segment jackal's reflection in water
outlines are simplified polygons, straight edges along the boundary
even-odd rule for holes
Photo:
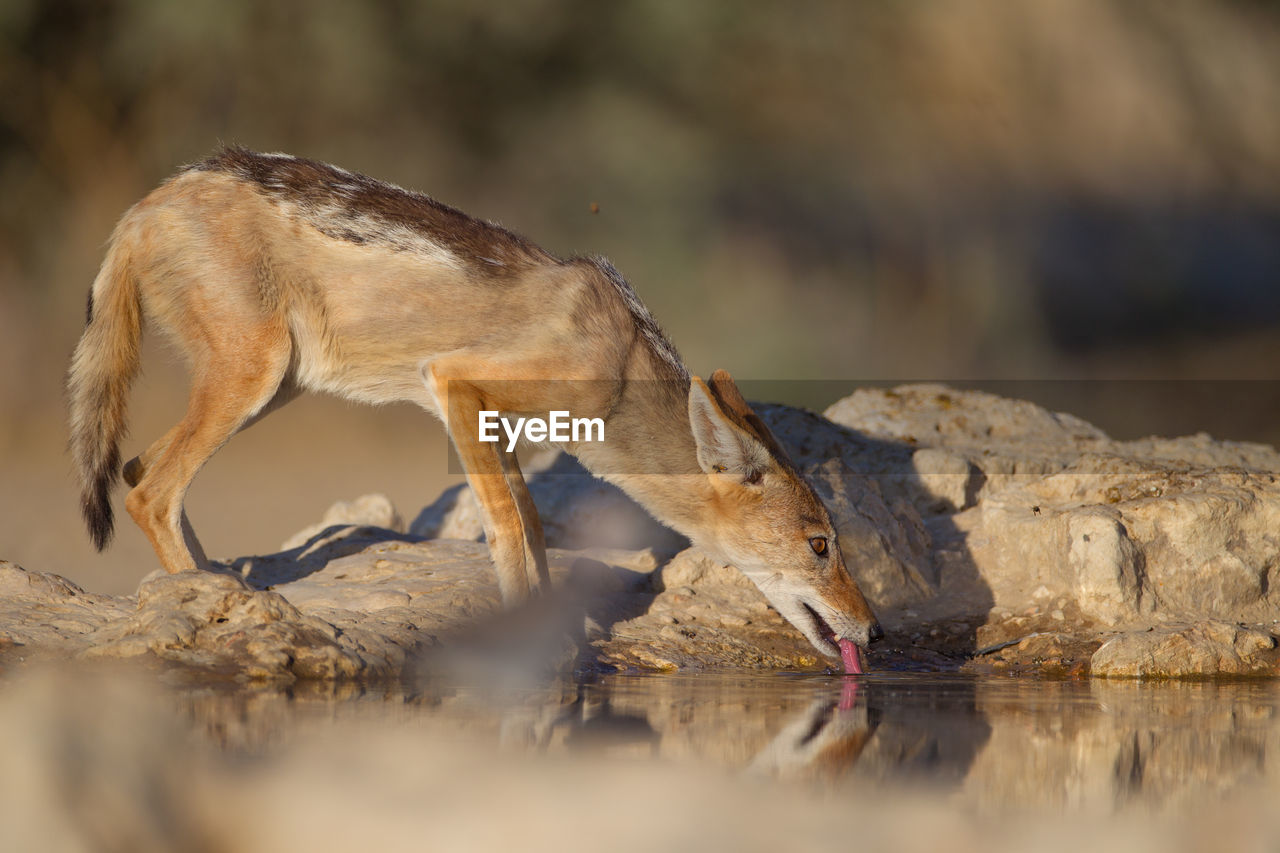
[[[976,706],[975,683],[965,680],[923,685],[851,678],[776,675],[770,677],[705,674],[690,676],[611,676],[584,682],[559,681],[541,686],[501,688],[426,682],[409,691],[299,686],[288,692],[261,691],[203,692],[182,700],[192,720],[231,753],[260,754],[287,742],[292,733],[334,721],[407,722],[439,736],[497,746],[515,753],[558,755],[601,755],[626,761],[648,760],[705,764],[788,780],[905,782],[952,786],[962,780],[991,731]]]
[[[992,680],[886,674],[862,677],[704,675],[612,676],[508,689],[427,682],[412,689],[296,688],[290,692],[260,691],[204,692],[181,699],[193,721],[232,753],[266,754],[296,733],[342,721],[374,725],[408,722],[413,730],[519,755],[600,756],[623,762],[657,761],[704,765],[795,782],[811,781],[956,791],[980,811],[1014,806],[1119,811],[1136,804],[1173,811],[1201,797],[1280,783],[1280,687],[1271,682],[1174,684]]]

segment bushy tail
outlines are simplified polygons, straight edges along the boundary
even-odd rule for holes
[[[112,538],[114,519],[109,495],[120,473],[119,445],[126,433],[127,394],[138,369],[142,318],[137,283],[130,270],[126,250],[117,231],[90,293],[86,328],[74,352],[68,379],[71,454],[81,488],[82,511],[95,546],[101,551]]]

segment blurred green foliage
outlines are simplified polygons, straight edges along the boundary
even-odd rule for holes
[[[224,141],[327,160],[430,193],[475,215],[501,221],[557,252],[607,254],[627,274],[698,372],[721,366],[758,378],[1023,378],[1061,375],[1276,376],[1280,290],[1280,15],[1275,4],[1133,3],[1092,0],[934,3],[529,0],[517,4],[395,0],[2,0],[0,20],[0,357],[6,365],[51,364],[56,370],[0,370],[0,401],[44,399],[78,332],[82,301],[115,218],[157,182]]]

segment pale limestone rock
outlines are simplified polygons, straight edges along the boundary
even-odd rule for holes
[[[944,578],[949,566],[971,564],[973,583],[987,588],[995,602],[1015,608],[1038,583],[1072,598],[1085,616],[1107,624],[1140,623],[1144,620],[1218,618],[1265,622],[1280,616],[1280,598],[1271,593],[1270,568],[1280,563],[1280,489],[1280,454],[1265,445],[1214,441],[1206,436],[1117,442],[1076,417],[1049,412],[1029,403],[935,385],[913,385],[891,389],[862,389],[828,408],[827,416],[864,433],[864,440],[899,441],[915,455],[938,451],[964,458],[977,472],[974,506],[963,511],[932,516],[928,525],[934,540],[934,563]],[[873,472],[885,490],[894,473],[889,466]],[[934,512],[943,502],[922,505],[917,495],[914,503],[925,512]]]
[[[1207,613],[1218,618],[1229,618],[1263,597],[1269,572],[1265,566],[1252,566],[1233,553],[1220,553],[1204,562],[1192,575],[1199,580],[1200,602]]]
[[[917,664],[955,666],[956,648],[981,644],[1033,651],[1021,638],[1052,635],[1053,658],[1076,654],[1082,667],[1107,627],[1124,632],[1093,657],[1100,675],[1139,665],[1112,662],[1122,650],[1150,673],[1256,672],[1268,665],[1272,623],[1280,616],[1272,569],[1280,563],[1280,456],[1267,447],[1195,438],[1114,442],[1081,420],[990,395],[931,386],[908,386],[890,391],[860,391],[828,410],[847,426],[786,406],[762,405],[757,409],[832,511],[847,565],[897,644]],[[459,487],[422,512],[403,536],[394,507],[379,495],[336,506],[277,554],[233,560],[224,574],[153,575],[131,599],[93,595],[60,578],[0,562],[0,656],[157,657],[189,672],[284,681],[300,678],[370,680],[394,677],[468,636],[504,635],[518,648],[533,616],[504,616],[471,494]],[[598,663],[644,668],[755,667],[819,670],[829,665],[741,574],[689,549],[668,560],[683,542],[613,487],[587,476],[568,456],[549,456],[532,465],[529,481],[551,544],[604,544],[612,549],[549,552],[558,615],[519,663],[533,668]],[[947,642],[954,646],[943,659],[920,647]]]
[[[334,503],[325,513],[320,522],[297,532],[280,546],[281,552],[313,545],[318,538],[335,527],[359,526],[376,527],[399,532],[404,532],[404,522],[388,497],[381,494],[367,494],[349,502],[341,501]]]
[[[7,599],[28,597],[46,599],[68,599],[85,594],[83,589],[70,581],[60,576],[47,573],[29,572],[16,564],[6,560],[0,560],[0,597]]]
[[[663,566],[659,581],[655,585],[664,591],[672,591],[679,594],[693,595],[693,585],[707,584],[725,588],[737,588],[746,593],[756,589],[753,583],[737,569],[713,560],[698,550],[691,548],[682,552]],[[759,601],[765,601],[762,594]]]
[[[773,610],[753,583],[733,567],[719,564],[693,548],[681,552],[657,572],[650,587],[657,591],[639,614],[613,624],[607,638],[595,643],[601,663],[622,667],[663,670],[718,668],[808,670],[839,666],[816,651],[800,633]]]
[[[1142,582],[1139,549],[1128,536],[1117,512],[1108,512],[1099,506],[1096,511],[1071,513],[1068,522],[1068,561],[1074,580],[1076,598],[1083,613],[1107,624],[1114,624],[1139,612],[1142,598]]]
[[[131,604],[126,600],[86,592],[73,583],[57,575],[28,571],[10,561],[0,560],[0,652],[6,651],[24,657],[57,657],[75,653],[88,647],[93,633],[109,621],[126,618]]]
[[[966,506],[989,491],[1059,471],[1081,453],[1108,443],[1107,435],[1092,425],[1071,415],[1051,412],[1026,401],[1006,399],[986,392],[963,391],[936,384],[918,384],[886,389],[861,389],[829,406],[824,415],[831,421],[862,433],[867,439],[893,443],[905,448],[943,448],[966,459],[976,470],[966,492]],[[921,486],[922,497],[934,504],[938,499]]]
[[[1030,402],[1004,398],[985,392],[954,389],[941,384],[917,384],[888,389],[874,388],[860,389],[830,406],[824,415],[832,421],[852,427],[872,436],[902,440],[914,439],[922,444],[963,445],[1029,439],[1040,441],[1079,444],[1107,441],[1106,435],[1091,424],[1068,414],[1050,412]]]
[[[1192,676],[1277,674],[1276,639],[1269,632],[1216,621],[1205,621],[1182,627],[1172,627],[1123,634],[1107,642],[1094,653],[1090,669],[1095,676],[1114,677],[1175,678]]]
[[[0,583],[12,593],[0,606],[0,654],[75,656],[88,661],[143,658],[169,664],[179,675],[288,683],[298,680],[383,682],[423,668],[501,672],[503,680],[570,668],[578,658],[588,665],[603,658],[637,667],[740,667],[801,669],[826,666],[806,640],[767,606],[758,590],[734,568],[721,567],[669,593],[651,576],[660,561],[652,551],[548,551],[554,592],[542,601],[514,613],[503,613],[486,545],[456,540],[418,541],[375,528],[350,527],[318,548],[238,560],[225,572],[156,573],[144,580],[135,598],[92,596],[55,576],[38,575],[7,564],[0,568]],[[674,623],[640,619],[654,602],[679,617],[679,630],[663,631]],[[705,559],[689,551],[675,565],[696,564]],[[607,655],[590,644],[611,645]]]
[[[980,485],[978,469],[970,464],[964,457],[943,449],[927,447],[914,451],[911,461],[912,471],[918,479],[924,493],[934,498],[934,502],[927,507],[927,511],[931,514],[961,510],[973,505],[976,500],[976,492]]]
[[[376,663],[340,641],[333,625],[304,615],[279,594],[249,589],[238,577],[210,572],[153,575],[139,587],[137,610],[128,619],[104,626],[91,637],[92,646],[83,653],[84,658],[131,658],[149,653],[161,659],[212,670],[234,670],[250,678],[291,681],[297,678],[343,679],[357,677]]]
[[[447,488],[433,503],[422,509],[409,526],[409,532],[413,535],[431,539],[452,539],[480,541],[484,538],[483,521],[478,503],[468,485],[464,483]],[[525,471],[525,476],[530,477],[535,472]],[[547,524],[543,521],[545,536]]]
[[[1181,491],[1118,504],[1131,531],[1143,543],[1147,577],[1156,597],[1158,610],[1176,616],[1208,616],[1250,621],[1266,621],[1277,617],[1277,597],[1271,595],[1268,579],[1273,567],[1280,563],[1280,543],[1275,532],[1280,529],[1280,491],[1271,474],[1213,469],[1193,472],[1194,486]]]
[[[939,484],[932,486],[925,483],[913,463],[914,448],[908,444],[863,433],[804,410],[773,404],[755,404],[754,408],[778,439],[797,466],[805,470],[833,459],[841,459],[853,476],[874,478],[886,504],[891,507],[911,506],[917,516],[939,512],[946,502],[931,490]]]

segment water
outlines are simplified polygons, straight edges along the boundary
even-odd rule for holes
[[[95,672],[7,678],[1,691],[0,847],[4,849],[352,849],[848,849],[852,846],[904,850],[1117,850],[1280,849],[1280,683],[1269,681],[1162,683],[1034,680],[884,673],[861,677],[727,674],[626,675],[501,686],[440,677],[409,686],[296,685],[289,689],[213,686],[158,689],[155,677]]]
[[[586,681],[506,688],[431,681],[412,689],[296,688],[290,691],[207,691],[184,694],[180,700],[192,722],[215,736],[222,748],[241,755],[266,757],[300,727],[311,731],[331,720],[372,727],[407,723],[459,742],[533,756],[592,757],[633,764],[642,761],[697,765],[790,783],[954,793],[985,810],[1031,808],[1108,813],[1138,808],[1146,812],[1174,811],[1280,781],[1280,684],[1270,681],[1146,683],[1125,681],[1045,681],[886,673],[856,678],[792,675],[704,675],[613,675]]]

